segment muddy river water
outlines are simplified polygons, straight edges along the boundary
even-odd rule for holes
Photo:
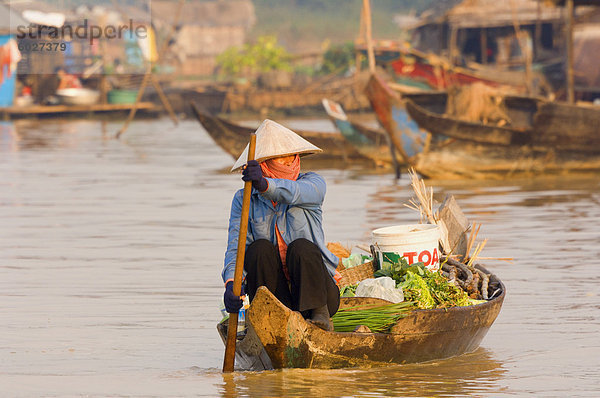
[[[466,355],[430,363],[370,369],[291,370],[221,375],[223,345],[215,330],[223,288],[220,276],[227,235],[226,228],[232,194],[242,185],[238,175],[227,172],[233,160],[216,146],[196,122],[188,119],[175,128],[169,120],[141,120],[133,123],[120,141],[111,138],[122,124],[87,120],[7,123],[0,124],[0,397],[47,397],[340,396],[420,396],[495,396],[600,397],[600,176],[580,178],[557,177],[497,182],[465,181],[431,181],[438,202],[451,192],[471,221],[483,224],[478,237],[489,239],[481,256],[514,258],[513,262],[486,260],[485,265],[505,282],[507,294],[502,311],[477,351]],[[377,227],[418,222],[418,215],[403,205],[413,196],[406,176],[395,182],[391,174],[374,172],[361,167],[319,170],[329,185],[323,212],[326,239],[347,244],[370,241],[370,231]],[[327,120],[290,121],[289,126],[333,130]]]

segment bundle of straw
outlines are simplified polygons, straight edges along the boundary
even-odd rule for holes
[[[472,85],[457,87],[451,87],[448,91],[448,97],[446,114],[465,121],[489,123],[495,124],[500,126],[510,124],[511,121],[504,108],[502,101],[503,96],[505,93],[495,88],[490,87],[482,83],[478,82]]]
[[[408,171],[411,178],[411,185],[417,199],[410,199],[409,204],[405,204],[405,206],[419,212],[421,216],[421,224],[426,219],[429,223],[438,225],[440,230],[440,242],[445,253],[450,253],[452,249],[449,244],[447,227],[442,220],[440,220],[439,215],[433,209],[433,187],[427,188],[423,180],[419,178],[415,170],[412,168]]]

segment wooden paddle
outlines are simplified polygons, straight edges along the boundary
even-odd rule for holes
[[[240,224],[238,241],[236,262],[233,285],[233,291],[234,295],[239,296],[241,292],[247,232],[248,226],[249,209],[251,196],[252,182],[247,180],[244,184],[244,189]],[[225,354],[223,365],[223,372],[232,372],[234,369],[238,318],[238,313],[230,313],[229,320]],[[250,139],[247,161],[254,160],[256,140],[256,135],[252,133]]]

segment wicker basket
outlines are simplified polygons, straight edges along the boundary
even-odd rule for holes
[[[341,264],[338,266],[338,270],[342,276],[338,284],[340,288],[346,286],[355,284],[365,279],[374,277],[375,268],[373,263],[374,262],[370,261],[350,268],[344,268]]]

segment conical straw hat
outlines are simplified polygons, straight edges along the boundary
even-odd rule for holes
[[[256,141],[255,158],[259,163],[265,160],[273,158],[295,154],[305,155],[315,153],[322,152],[322,150],[309,142],[291,130],[269,119],[265,119],[256,131]],[[232,172],[244,166],[247,162],[248,152],[249,146],[247,145],[245,149],[232,168]]]

